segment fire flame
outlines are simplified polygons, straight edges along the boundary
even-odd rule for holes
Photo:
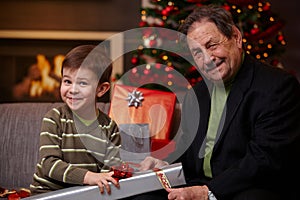
[[[51,70],[51,66],[45,55],[41,54],[36,55],[37,63],[37,67],[40,72],[41,77],[40,80],[32,80],[31,83],[29,94],[32,97],[39,97],[46,93],[46,94],[51,93],[52,93],[58,88],[60,84],[61,72],[61,67],[64,57],[63,55],[56,55],[54,58],[54,66],[53,70]]]

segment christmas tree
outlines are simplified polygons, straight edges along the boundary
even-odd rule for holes
[[[215,4],[223,6],[226,10],[230,11],[236,24],[243,33],[243,41],[246,53],[253,55],[256,58],[269,63],[275,66],[280,67],[279,57],[284,51],[286,43],[282,29],[284,25],[283,21],[275,14],[271,10],[271,6],[270,2],[262,0],[149,0],[148,4],[141,8],[141,20],[138,27],[158,27],[176,30],[192,10],[196,7],[208,4]],[[172,79],[177,78],[171,72],[175,70],[179,72],[189,81],[190,85],[182,87],[189,87],[197,82],[201,80],[201,76],[193,65],[174,53],[155,48],[164,38],[170,39],[168,35],[158,34],[150,28],[143,32],[143,38],[144,42],[139,46],[138,50],[133,52],[131,63],[134,67],[149,63],[155,63],[152,67],[149,65],[145,65],[144,71],[137,68],[132,68],[132,75],[141,76],[143,80],[149,78],[156,76],[157,79],[164,79],[168,85],[172,85]],[[167,67],[170,72],[167,76],[162,77],[154,70],[161,70],[162,65]]]

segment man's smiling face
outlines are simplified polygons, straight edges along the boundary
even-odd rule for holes
[[[231,79],[235,75],[239,68],[241,63],[242,41],[241,35],[235,26],[233,30],[232,38],[229,39],[222,34],[214,23],[203,19],[200,23],[199,21],[193,23],[189,30],[187,34],[188,40],[188,44],[194,59],[198,67],[204,76],[210,80],[215,81],[226,81]]]

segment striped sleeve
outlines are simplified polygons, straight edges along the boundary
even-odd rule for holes
[[[104,129],[106,133],[107,132],[109,136],[109,140],[106,142],[108,143],[104,160],[104,165],[101,171],[104,172],[106,172],[111,166],[118,165],[122,162],[120,158],[120,154],[119,153],[121,146],[121,139],[117,125],[113,120],[111,120],[108,126],[104,126],[100,128]]]

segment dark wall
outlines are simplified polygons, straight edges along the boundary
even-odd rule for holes
[[[8,0],[6,1],[2,0],[0,3],[0,29],[24,29],[53,30],[77,30],[84,31],[82,30],[99,31],[122,31],[134,28],[138,25],[139,19],[140,0],[22,0]]]
[[[272,11],[278,14],[285,21],[285,25],[283,29],[287,42],[286,50],[282,58],[282,62],[285,68],[290,70],[295,71],[296,75],[299,81],[300,79],[300,27],[299,23],[300,11],[300,5],[298,1],[296,0],[283,1],[281,0],[270,0],[271,6]]]

